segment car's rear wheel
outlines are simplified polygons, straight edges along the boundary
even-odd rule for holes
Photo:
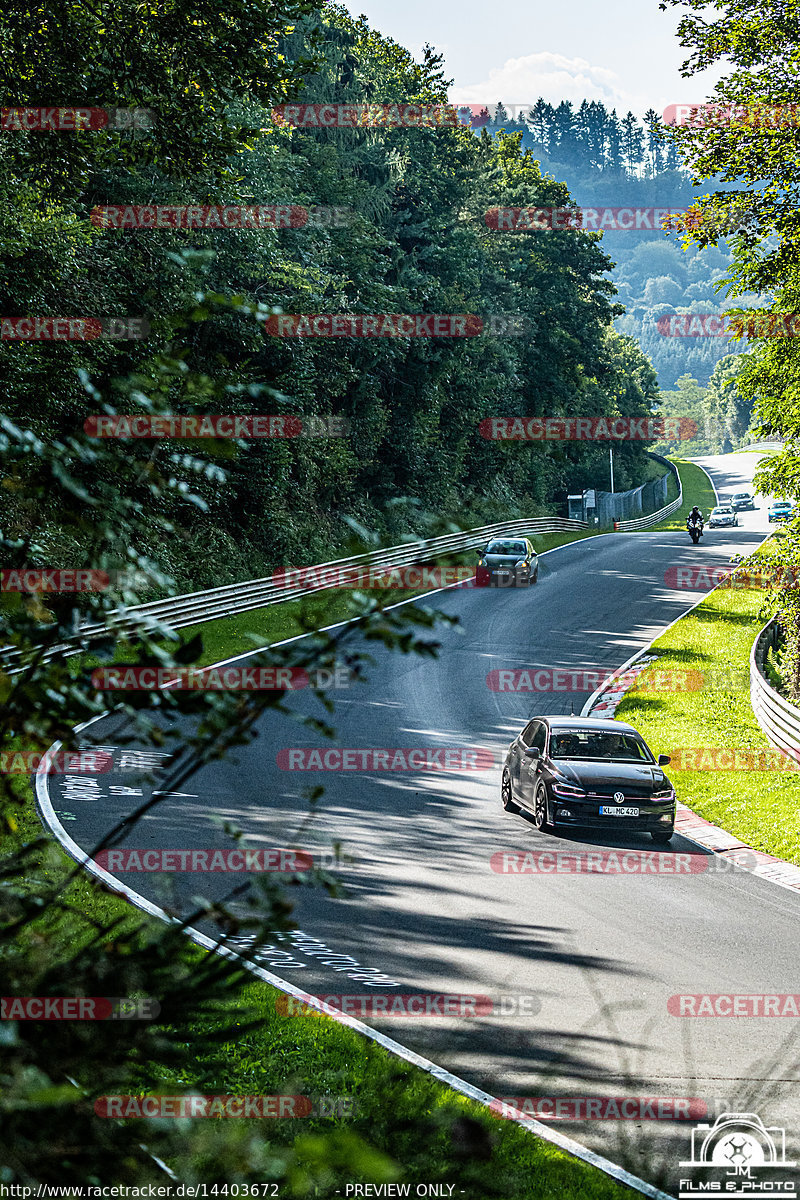
[[[670,841],[674,833],[674,829],[670,829],[668,830],[659,830],[651,831],[651,839],[657,844],[668,844]]]
[[[534,799],[533,822],[536,828],[544,833],[549,830],[551,826],[547,815],[547,799],[546,788],[542,780],[537,785]]]
[[[506,768],[503,773],[501,787],[501,796],[503,807],[506,811],[515,812],[519,810],[513,798],[513,789],[510,774]]]

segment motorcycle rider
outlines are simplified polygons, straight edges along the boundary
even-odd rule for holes
[[[689,529],[693,524],[698,523],[702,531],[704,524],[703,517],[699,507],[695,504],[686,522],[687,529]]]

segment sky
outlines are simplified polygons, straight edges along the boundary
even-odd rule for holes
[[[365,14],[371,26],[402,45],[418,58],[426,41],[445,56],[446,77],[455,80],[448,97],[457,103],[533,104],[540,95],[549,102],[599,100],[623,115],[629,110],[641,118],[651,106],[660,114],[669,103],[694,104],[706,99],[722,72],[719,68],[685,80],[679,70],[688,53],[679,44],[675,33],[683,7],[659,11],[658,0],[505,0],[459,0],[458,4],[439,5],[433,0],[345,0],[352,15]]]

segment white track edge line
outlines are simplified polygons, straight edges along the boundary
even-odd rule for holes
[[[309,1006],[373,1041],[389,1052],[422,1070],[452,1090],[490,1109],[496,1098],[449,1072],[357,1019],[331,1008],[308,993],[255,964],[241,959],[243,966],[257,977],[282,992],[300,999]],[[120,881],[90,858],[67,833],[53,809],[48,789],[49,767],[52,755],[61,747],[58,740],[45,753],[36,774],[36,800],[41,819],[68,855],[115,893],[123,895],[131,904],[168,924],[181,924],[178,920]],[[594,1167],[621,1184],[654,1200],[675,1200],[671,1196],[579,1143],[531,1118],[509,1115],[508,1119],[581,1161]],[[237,959],[239,955],[196,930],[190,928],[185,931],[192,941],[206,949]],[[76,727],[76,733],[108,714],[103,713]]]

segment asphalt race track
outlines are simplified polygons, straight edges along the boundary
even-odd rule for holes
[[[314,993],[381,996],[422,992],[490,995],[500,1010],[487,1015],[363,1018],[477,1086],[503,1097],[690,1097],[705,1101],[712,1120],[720,1111],[757,1111],[766,1124],[800,1129],[800,1024],[790,1018],[679,1018],[668,1012],[668,998],[678,993],[793,993],[796,987],[798,896],[738,869],[674,875],[516,874],[492,870],[492,855],[540,850],[657,849],[648,837],[596,836],[584,842],[539,833],[521,815],[504,812],[499,801],[500,767],[508,743],[535,712],[579,713],[590,691],[539,694],[492,691],[485,680],[491,670],[520,667],[604,671],[617,669],[704,594],[670,587],[667,572],[678,565],[718,566],[758,545],[767,530],[765,499],[758,511],[740,515],[740,529],[708,531],[696,549],[685,532],[613,534],[565,547],[542,558],[538,585],[525,590],[455,588],[435,595],[436,606],[460,619],[459,629],[441,629],[438,661],[376,651],[367,684],[342,691],[336,702],[337,741],[329,742],[275,715],[261,722],[258,739],[223,762],[207,765],[155,808],[128,837],[127,846],[151,849],[230,846],[219,818],[241,826],[251,847],[301,846],[316,853],[339,841],[352,861],[337,871],[348,893],[335,901],[317,889],[293,889],[298,934],[276,942],[261,960],[277,974]],[[692,1123],[639,1119],[556,1121],[554,1127],[668,1190],[677,1190]],[[50,797],[69,835],[88,852],[114,823],[165,783],[117,752],[114,771],[82,790],[50,776]],[[486,748],[495,764],[483,770],[389,771],[293,771],[279,768],[275,757],[288,747]],[[127,872],[119,878],[146,897],[189,911],[192,895],[219,896],[243,876]],[[756,455],[703,459],[722,495],[750,485]],[[85,731],[92,744],[117,747],[124,732],[113,714]],[[308,810],[303,790],[320,782],[326,790],[309,828],[297,836]],[[668,850],[688,854],[696,865],[719,861],[677,836]],[[322,714],[313,696],[298,692],[297,707]]]

